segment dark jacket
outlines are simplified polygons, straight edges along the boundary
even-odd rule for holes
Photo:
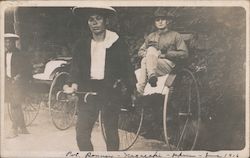
[[[130,62],[128,48],[125,43],[123,39],[119,38],[116,42],[114,42],[112,46],[106,50],[106,58],[105,65],[104,82],[107,88],[111,90],[116,80],[117,81],[118,79],[122,79],[128,89],[129,94],[133,89],[135,87],[135,83],[136,81],[135,76],[133,72],[132,66]],[[90,77],[91,55],[91,37],[84,38],[80,39],[76,44],[73,50],[73,57],[71,69],[71,82],[76,83],[79,85],[79,90],[84,90],[89,88],[90,84]]]
[[[19,81],[20,80],[22,82],[27,82],[31,80],[32,78],[32,67],[29,59],[25,54],[21,52],[17,49],[13,49],[15,50],[12,50],[11,65],[11,78],[16,77],[14,76],[20,75]],[[5,58],[6,60],[6,57]],[[5,63],[6,65],[6,62]]]
[[[5,98],[8,102],[11,99],[12,102],[15,103],[19,104],[19,103],[23,102],[26,95],[29,90],[30,86],[30,82],[32,79],[32,67],[29,59],[25,54],[21,52],[17,49],[13,49],[15,50],[12,50],[11,65],[11,78],[7,77],[7,75],[5,75]],[[13,82],[14,77],[16,76],[19,75],[18,79]],[[5,65],[6,63],[6,55],[5,57]]]

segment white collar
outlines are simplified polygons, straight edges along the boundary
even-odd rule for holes
[[[8,52],[5,53],[7,54],[12,54],[12,51],[8,51]]]
[[[106,30],[106,33],[104,41],[103,40],[105,48],[110,48],[113,44],[114,43],[118,40],[119,37],[118,34],[109,30]]]

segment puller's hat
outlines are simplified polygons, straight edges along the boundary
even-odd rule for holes
[[[18,40],[20,37],[18,35],[11,33],[5,33],[4,36],[5,39],[9,39]]]
[[[116,14],[116,10],[113,8],[109,6],[82,6],[78,7],[78,6],[72,9],[73,14],[77,16],[81,16],[82,15],[86,16],[90,15],[94,13],[98,13],[100,14],[109,17],[107,16],[112,16]]]

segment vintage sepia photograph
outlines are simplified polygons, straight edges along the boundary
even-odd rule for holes
[[[38,157],[117,158],[180,158],[184,157],[217,158],[249,158],[249,1],[243,1],[136,1],[110,1],[4,1],[0,3],[1,13],[0,21],[1,85],[1,148],[0,157]]]

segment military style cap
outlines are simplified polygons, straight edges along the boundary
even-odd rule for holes
[[[167,9],[163,8],[158,8],[154,13],[154,18],[160,17],[164,17],[168,19],[173,19],[174,15],[168,12]]]

